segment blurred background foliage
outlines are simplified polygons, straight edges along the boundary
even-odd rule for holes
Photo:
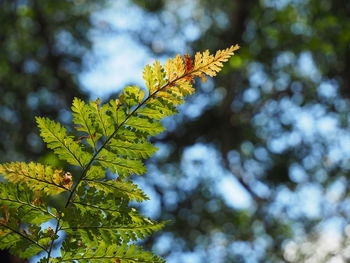
[[[67,122],[67,109],[74,96],[88,98],[88,92],[78,77],[86,67],[93,67],[91,60],[85,58],[92,50],[93,32],[101,31],[108,35],[127,37],[151,57],[162,59],[177,53],[222,49],[238,42],[241,48],[217,78],[197,87],[198,92],[181,108],[181,114],[165,121],[169,131],[153,140],[160,150],[148,164],[149,174],[137,179],[154,200],[141,209],[155,219],[171,219],[172,223],[163,231],[145,242],[146,246],[173,262],[348,262],[350,258],[350,200],[349,196],[350,142],[349,119],[350,78],[350,2],[346,0],[177,0],[125,0],[121,7],[112,2],[102,1],[0,0],[1,38],[0,67],[0,141],[1,161],[36,159],[46,151],[37,135],[33,116],[45,115]],[[107,9],[112,15],[112,19],[94,14]],[[124,23],[111,23],[120,18]],[[49,154],[45,160],[54,161]]]

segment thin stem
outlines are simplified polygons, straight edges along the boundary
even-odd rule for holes
[[[48,250],[44,247],[39,244],[35,241],[31,239],[25,235],[18,231],[2,223],[0,223],[1,226],[6,228],[19,235],[25,239],[39,247],[45,251],[48,252]]]
[[[47,263],[51,262],[50,261],[50,258],[54,243],[55,239],[55,237],[57,234],[60,228],[59,225],[61,219],[61,215],[60,215],[57,221],[57,222],[54,234],[52,238],[50,246],[48,251],[46,252],[48,253],[47,258]]]

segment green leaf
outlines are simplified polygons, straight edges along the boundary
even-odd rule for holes
[[[158,149],[150,143],[149,142],[135,143],[122,140],[114,139],[110,142],[109,146],[113,152],[117,153],[124,157],[128,157],[133,159],[135,158],[142,159],[146,159],[153,155]]]
[[[155,90],[156,80],[153,76],[152,67],[150,65],[146,65],[143,72],[143,79],[145,80],[146,86],[149,91],[149,93],[151,93]]]
[[[127,108],[131,108],[131,107],[141,103],[144,97],[144,91],[142,91],[139,87],[135,86],[129,86],[125,88],[124,87],[122,98],[123,96],[123,100],[127,107]]]
[[[134,174],[140,175],[146,172],[146,169],[141,161],[137,160],[132,160],[121,158],[117,155],[105,149],[104,148],[101,152],[100,157],[96,159],[103,167],[111,169],[112,173],[116,173],[121,177],[125,178],[124,177]]]
[[[121,102],[118,100],[110,100],[109,104],[105,107],[108,107],[108,111],[107,113],[112,119],[114,123],[113,124],[114,128],[113,131],[119,127],[120,125],[124,123],[127,117],[125,109],[121,107]]]
[[[157,96],[159,96],[159,100],[168,104],[168,105],[172,105],[177,106],[184,103],[184,99],[171,91],[169,89],[165,91],[161,91],[157,93]]]
[[[154,79],[155,79],[158,86],[158,89],[165,85],[167,83],[166,76],[165,72],[162,66],[158,60],[156,60],[154,64],[152,66],[152,71]]]
[[[55,195],[65,191],[68,191],[71,185],[71,178],[67,177],[63,170],[54,168],[50,166],[32,162],[28,163],[20,162],[14,162],[12,163],[6,163],[0,165],[0,174],[5,175],[5,179],[9,180],[10,182],[24,185],[30,189],[34,191],[38,191],[50,195]]]
[[[87,172],[86,177],[85,175],[84,179],[89,180],[101,179],[105,177],[105,172],[106,174],[105,168],[104,168],[100,166],[94,165],[90,167],[90,168]]]
[[[51,239],[49,239],[43,235],[40,231],[40,227],[29,226],[27,231],[26,231],[18,225],[18,218],[11,218],[11,220],[5,224],[0,222],[0,249],[9,249],[11,253],[15,254],[22,258],[29,258],[35,255],[44,250],[46,251],[46,247]]]
[[[112,108],[109,104],[103,104],[102,107],[99,99],[95,100],[97,101],[91,101],[90,103],[94,116],[96,128],[100,134],[105,135],[103,136],[108,137],[113,133],[114,129],[114,125],[112,117],[107,114],[109,113],[113,114],[110,111],[112,110],[113,112],[116,111],[116,108]]]
[[[95,243],[99,241],[103,241],[107,244],[115,244],[128,243],[132,241],[136,241],[140,239],[143,239],[150,235],[154,232],[159,230],[164,227],[165,223],[157,223],[153,221],[149,220],[149,222],[145,221],[141,224],[114,225],[109,224],[107,225],[101,225],[83,226],[85,225],[75,227],[61,228],[68,234],[77,234],[83,237],[82,238],[83,242],[90,243]]]
[[[103,242],[97,246],[99,247],[89,247],[76,253],[73,251],[62,251],[62,257],[54,259],[54,262],[64,262],[77,260],[80,263],[85,263],[89,262],[94,263],[108,263],[112,262],[125,263],[133,263],[137,262],[150,263],[165,263],[165,261],[159,257],[154,255],[150,252],[141,250],[135,245],[128,245],[124,244],[120,246],[110,245],[104,244]]]
[[[15,233],[8,229],[1,229],[0,227],[0,249],[8,249],[15,245],[17,242],[21,241],[21,237]]]
[[[95,133],[97,132],[94,126],[93,121],[92,114],[92,110],[90,106],[85,104],[85,102],[77,98],[74,98],[72,105],[72,109],[73,121],[74,124],[79,125],[79,126],[75,128],[79,131],[83,131],[87,134],[87,138],[86,139],[89,145],[95,149],[96,149],[97,134]]]
[[[148,135],[154,136],[164,131],[165,129],[159,121],[153,121],[153,122],[145,118],[142,118],[133,116],[131,117],[130,117],[127,123],[128,126],[140,132],[145,133]]]
[[[88,183],[90,187],[95,187],[97,190],[102,191],[105,193],[111,193],[116,196],[126,196],[132,201],[143,202],[141,201],[150,200],[147,196],[142,190],[138,188],[138,186],[129,181],[110,180],[106,181],[101,181],[83,180]]]
[[[147,65],[144,69],[143,76],[144,81],[145,79],[146,86],[149,91],[149,94],[152,94],[158,90],[167,83],[166,76],[164,70],[159,61],[157,61],[151,66]]]
[[[165,117],[173,115],[178,113],[178,110],[171,104],[164,102],[163,104],[162,100],[158,99],[157,100],[153,99],[148,102],[147,103],[138,113],[140,115],[145,116],[151,119],[152,120],[160,120],[164,118]]]
[[[37,224],[41,224],[56,217],[48,211],[48,207],[40,203],[44,202],[34,195],[30,190],[11,183],[0,183],[0,207],[4,205],[8,207],[11,211],[12,216],[16,213],[16,217],[21,219],[22,222],[26,223]]]
[[[90,222],[95,225],[101,218],[105,218],[109,217],[121,219],[122,218],[130,218],[129,213],[132,210],[128,206],[130,199],[125,193],[120,191],[119,192],[109,191],[111,192],[98,191],[94,184],[88,185],[88,182],[84,181],[80,186],[77,191],[77,195],[76,199],[72,202],[75,207],[80,211],[80,213],[72,215],[72,213],[76,213],[76,211],[67,210],[65,213],[64,220],[67,222],[68,226],[78,225],[82,223],[87,224]],[[93,217],[91,220],[87,217],[90,215]],[[81,219],[79,217],[82,215],[85,217]],[[68,221],[67,221],[66,217],[70,217]],[[104,186],[108,188],[108,185]],[[125,220],[120,220],[123,222]]]
[[[54,151],[61,160],[66,160],[68,163],[82,167],[83,167],[89,162],[91,158],[91,154],[85,151],[78,142],[74,141],[72,137],[68,136],[66,133],[66,129],[59,124],[47,118],[36,117],[37,124],[40,129],[40,134],[43,139],[47,144],[49,148],[54,150]]]

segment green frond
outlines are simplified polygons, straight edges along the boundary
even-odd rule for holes
[[[92,107],[89,105],[85,104],[85,102],[77,98],[74,98],[72,105],[72,107],[73,123],[77,125],[76,129],[85,133],[86,135],[86,140],[90,146],[94,149],[96,149],[96,143],[98,139],[97,137],[97,133],[96,129],[94,125],[92,114]]]
[[[122,155],[120,156],[128,157],[132,159],[146,159],[152,156],[152,155],[159,149],[151,144],[152,143],[146,142],[141,143],[129,142],[124,140],[116,139],[112,139],[109,145],[108,145],[111,150],[116,153]]]
[[[146,169],[144,165],[141,161],[137,160],[133,160],[122,158],[118,155],[105,149],[104,148],[101,152],[100,157],[95,159],[103,166],[103,167],[108,168],[114,173],[115,173],[119,174],[117,175],[123,178],[128,176],[132,174],[135,174],[140,175],[146,172]]]
[[[92,165],[87,172],[85,177],[84,178],[84,179],[89,180],[99,180],[105,177],[106,171],[104,167],[97,165]]]
[[[61,221],[61,226],[67,228],[83,226],[92,226],[100,224],[112,224],[112,222],[119,222],[120,224],[124,223],[126,224],[131,221],[129,214],[132,210],[127,205],[128,200],[117,200],[116,198],[111,200],[103,199],[107,202],[100,202],[90,201],[85,199],[81,200],[76,200],[72,201],[72,206],[66,212],[63,217]],[[76,235],[80,235],[77,232]]]
[[[178,113],[178,111],[175,106],[163,100],[159,99],[153,99],[148,101],[146,105],[138,112],[139,115],[147,117],[152,120],[160,120],[164,118],[165,117],[173,115]]]
[[[37,124],[40,129],[40,134],[43,139],[47,144],[48,148],[53,149],[54,151],[61,160],[66,160],[68,163],[82,167],[83,167],[89,162],[92,157],[90,153],[86,152],[78,142],[74,141],[72,137],[68,136],[66,133],[66,129],[58,123],[47,118],[36,117]]]
[[[90,104],[93,113],[94,119],[94,123],[98,132],[98,133],[103,135],[107,138],[108,137],[113,133],[114,129],[114,125],[112,117],[107,114],[111,109],[110,105],[109,104],[105,104],[101,105],[99,98],[95,101],[91,101]]]
[[[153,93],[156,89],[155,87],[156,81],[153,77],[152,67],[150,65],[146,65],[143,72],[143,78],[145,82],[146,86],[149,91],[149,93]]]
[[[17,234],[13,232],[9,232],[6,236],[0,237],[0,249],[9,249],[11,253],[18,255],[21,258],[29,258],[37,254],[42,251],[44,250],[38,246],[37,246],[26,240],[23,240],[23,238]]]
[[[145,92],[141,90],[138,86],[129,86],[125,88],[124,89],[122,95],[123,102],[125,103],[127,108],[129,109],[134,106],[140,103],[141,103],[144,98]]]
[[[107,244],[117,244],[128,243],[132,241],[136,241],[140,239],[143,239],[155,232],[158,231],[164,227],[164,223],[158,223],[151,221],[148,222],[144,221],[143,224],[114,225],[85,225],[74,227],[65,227],[61,228],[69,235],[72,234],[76,236],[80,236],[83,242],[88,243],[93,243],[104,242]]]
[[[5,223],[0,221],[0,249],[9,249],[11,253],[18,255],[21,258],[29,258],[43,251],[47,251],[46,247],[47,247],[51,239],[42,232],[41,233],[40,227],[36,227],[31,225],[25,230],[17,223],[19,219],[15,219]]]
[[[85,202],[77,201],[72,201],[72,204],[79,210],[82,215],[91,214],[95,216],[95,221],[96,219],[96,215],[101,214],[105,215],[120,216],[122,212],[123,213],[125,209],[113,208],[113,206],[108,206],[106,205],[111,203],[110,201],[103,204],[97,204],[89,202],[83,203]]]
[[[48,208],[43,201],[32,192],[28,189],[22,187],[11,183],[0,183],[0,207],[5,206],[11,210],[10,214],[15,214],[17,218],[20,218],[22,222],[27,223],[36,224],[40,224],[46,222],[51,219],[54,219],[56,216],[48,211]]]
[[[21,241],[21,236],[13,232],[9,229],[1,229],[1,224],[0,226],[0,249],[8,249],[15,245],[16,245],[17,242]]]
[[[152,66],[148,65],[144,68],[143,77],[145,81],[147,89],[149,90],[149,94],[151,94],[155,92],[161,88],[161,87],[167,83],[166,76],[164,70],[159,61],[156,61]]]
[[[65,191],[69,190],[72,183],[72,179],[61,169],[56,169],[50,166],[31,162],[29,163],[19,162],[0,164],[0,174],[3,174],[7,180],[11,182],[24,185],[30,189],[34,191],[42,192],[48,195],[55,195]]]
[[[136,132],[127,127],[123,127],[119,129],[118,133],[114,138],[116,139],[134,143],[141,143],[146,141],[148,137],[147,135],[138,133],[134,133]]]
[[[145,133],[148,136],[154,136],[164,131],[165,129],[159,121],[153,121],[153,122],[145,118],[135,117],[137,116],[131,116],[128,120],[127,125],[131,128],[137,132]]]
[[[166,76],[165,72],[163,67],[158,60],[156,60],[152,67],[153,76],[156,81],[158,88],[157,88],[158,90],[167,83]]]
[[[184,103],[184,100],[179,96],[178,96],[172,92],[170,88],[169,89],[165,91],[161,91],[157,93],[157,97],[158,96],[163,100],[164,100],[169,104],[176,106],[177,106]]]
[[[133,184],[129,181],[110,180],[106,181],[96,181],[84,179],[88,183],[90,187],[95,187],[96,189],[105,193],[110,193],[116,196],[126,196],[131,200],[129,201],[134,201],[141,202],[149,199],[145,193],[140,189],[139,189],[137,185]]]
[[[115,100],[110,100],[106,107],[108,107],[108,110],[106,114],[107,114],[111,117],[113,122],[111,126],[113,129],[114,130],[119,127],[119,126],[125,122],[127,117],[125,109],[123,108],[121,104],[123,103],[117,99]]]
[[[83,249],[79,249],[77,254],[75,251],[62,251],[62,257],[52,259],[53,262],[68,262],[77,261],[80,263],[108,263],[112,262],[125,263],[133,263],[137,262],[144,263],[166,263],[163,259],[155,255],[150,252],[141,250],[135,245],[128,245],[124,244],[118,247],[114,245],[107,245],[102,243],[97,247],[90,247]]]

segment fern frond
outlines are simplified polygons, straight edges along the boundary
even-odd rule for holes
[[[0,249],[8,249],[15,245],[17,242],[21,241],[21,236],[17,234],[9,229],[1,229],[1,222],[0,225]]]
[[[140,175],[146,172],[146,169],[144,165],[141,161],[122,158],[118,155],[112,152],[105,149],[104,148],[101,152],[100,157],[95,159],[103,166],[103,167],[111,169],[112,172],[117,174],[122,178],[126,177],[132,174],[135,174]]]
[[[112,225],[91,225],[91,226],[83,224],[81,226],[73,227],[61,227],[68,235],[73,234],[77,235],[82,237],[83,242],[91,244],[92,243],[97,243],[102,241],[108,244],[117,244],[128,243],[132,241],[136,241],[140,239],[143,239],[155,232],[158,231],[164,227],[165,223],[157,223],[153,221],[149,220],[149,222],[144,221],[143,224]]]
[[[105,168],[99,165],[92,165],[87,172],[86,177],[85,175],[84,179],[89,180],[99,180],[104,178],[106,173]]]
[[[9,249],[11,253],[15,254],[22,258],[29,258],[37,254],[42,251],[47,251],[46,247],[51,239],[44,235],[42,232],[40,234],[40,227],[36,227],[30,228],[26,231],[18,225],[17,220],[14,222],[0,222],[0,249]]]
[[[14,162],[10,163],[0,164],[0,174],[3,174],[7,180],[13,183],[22,184],[34,191],[37,191],[45,193],[48,195],[55,195],[65,191],[69,191],[72,184],[72,178],[70,174],[65,172],[61,169],[56,169],[50,166],[32,162],[28,163],[20,162]]]
[[[95,100],[97,101],[91,101],[90,104],[94,117],[96,128],[100,134],[105,135],[103,136],[108,137],[113,133],[114,129],[113,121],[111,117],[106,113],[110,110],[110,106],[107,104],[101,105],[101,103],[99,99]]]
[[[114,218],[118,217],[120,219],[123,213],[126,218],[129,218],[129,213],[132,209],[128,207],[130,200],[134,193],[125,193],[125,191],[120,191],[120,189],[106,189],[106,192],[102,190],[99,191],[95,186],[98,182],[89,182],[84,181],[77,190],[77,197],[72,202],[76,208],[80,210],[81,214],[85,215],[90,214],[94,217],[96,215],[100,214],[104,218],[108,217],[110,216]],[[69,212],[70,213],[74,213],[71,211],[66,211],[65,216],[70,216]],[[104,189],[108,185],[101,184]],[[79,213],[78,215],[72,215],[75,217],[79,217]],[[97,220],[91,220],[96,224]],[[137,193],[137,198],[140,198]],[[84,219],[81,221],[86,222]],[[70,226],[73,224],[69,224]],[[66,219],[63,220],[67,221]],[[79,218],[78,221],[79,224]]]
[[[142,143],[147,141],[147,135],[143,133],[136,133],[131,129],[127,127],[122,127],[124,128],[120,128],[114,139],[126,141],[132,143]],[[114,141],[112,137],[110,141]]]
[[[133,263],[137,262],[144,263],[165,263],[165,261],[159,257],[154,255],[150,252],[141,250],[135,245],[128,245],[124,244],[118,247],[114,245],[107,245],[102,243],[97,247],[90,247],[83,249],[79,249],[77,254],[75,251],[62,251],[62,257],[51,259],[54,262],[60,262],[77,261],[81,263],[85,263],[89,262],[94,263],[108,263],[112,262],[125,263]]]
[[[137,86],[129,86],[125,88],[124,88],[123,92],[119,99],[121,103],[125,103],[125,105],[127,109],[131,109],[134,106],[142,102],[144,98],[145,92],[142,90]]]
[[[129,201],[134,201],[141,202],[149,199],[145,193],[140,189],[139,190],[138,186],[128,181],[111,180],[105,181],[96,181],[85,179],[84,179],[89,185],[91,187],[95,187],[97,190],[102,191],[105,193],[110,193],[114,195],[115,196],[126,196],[131,200]]]
[[[166,76],[169,82],[171,82],[182,77],[184,75],[185,71],[185,66],[182,59],[181,55],[178,54],[174,59],[171,58],[167,60],[164,67],[166,72]]]
[[[47,118],[37,117],[41,137],[60,159],[82,168],[73,185],[71,174],[47,165],[19,162],[0,164],[0,173],[9,181],[0,183],[0,249],[8,249],[21,257],[27,258],[43,251],[48,255],[39,262],[104,262],[125,263],[146,262],[159,263],[165,261],[149,252],[145,252],[130,243],[143,239],[163,227],[166,222],[157,223],[139,214],[136,209],[130,206],[130,201],[142,202],[148,199],[145,193],[129,180],[131,174],[142,174],[146,172],[143,160],[149,158],[158,149],[149,142],[151,136],[155,136],[165,130],[160,120],[177,112],[177,106],[183,103],[186,96],[194,92],[193,83],[196,76],[201,77],[204,82],[206,75],[215,76],[222,68],[224,63],[240,47],[236,45],[212,55],[207,51],[195,55],[194,60],[188,55],[183,56],[178,55],[173,59],[169,59],[164,66],[158,61],[145,68],[143,74],[147,92],[136,86],[126,87],[120,96],[104,104],[98,99],[88,104],[77,98],[72,101],[73,122],[76,126],[76,137],[69,136],[65,127]],[[63,192],[69,193],[65,206],[59,213],[51,206],[51,202],[56,200],[50,196]],[[51,253],[56,244],[59,231],[64,231],[67,235],[62,247],[62,257],[52,258]],[[43,223],[55,218],[56,227],[42,230]],[[109,171],[117,175],[117,180],[109,180]]]
[[[115,208],[112,207],[114,206],[109,206],[110,202],[106,202],[105,204],[98,204],[87,202],[86,203],[79,201],[72,201],[72,204],[80,211],[82,215],[91,214],[95,215],[95,216],[100,213],[104,215],[119,216],[123,213],[124,213],[125,209]]]
[[[41,200],[32,192],[30,190],[11,183],[0,183],[0,207],[5,205],[9,209],[11,209],[11,213],[14,212],[16,213],[16,217],[20,218],[22,222],[34,224],[40,224],[48,221],[57,217],[55,215],[49,212],[47,205],[43,204],[45,200]]]
[[[143,78],[145,82],[146,86],[150,93],[153,93],[156,89],[156,80],[153,76],[152,67],[150,65],[146,65],[143,72]]]
[[[158,90],[164,85],[166,84],[166,78],[165,80],[166,75],[162,66],[159,61],[155,61],[155,63],[151,66],[147,65],[144,70],[143,77],[144,81],[145,79],[147,89],[149,90],[149,94],[151,94]]]
[[[150,136],[154,136],[164,131],[165,129],[161,123],[162,122],[156,121],[151,121],[145,118],[135,117],[137,116],[132,116],[128,119],[127,126],[133,129],[137,132],[145,133],[147,137]]]
[[[128,157],[132,159],[146,159],[152,156],[152,155],[159,149],[151,144],[152,143],[146,142],[138,143],[117,139],[112,139],[109,145],[109,148],[114,152],[122,156]]]
[[[125,109],[123,109],[122,104],[122,102],[118,99],[114,100],[110,100],[106,107],[108,108],[107,115],[108,115],[112,118],[113,122],[111,126],[113,128],[113,132],[120,128],[125,122],[127,119],[127,115]]]
[[[91,147],[96,150],[96,143],[98,139],[97,136],[97,132],[93,122],[92,113],[92,107],[89,105],[85,104],[85,102],[77,98],[74,98],[72,105],[73,124],[80,125],[75,128],[78,129],[76,130],[85,132],[87,134],[86,139],[88,143]]]
[[[177,95],[179,97],[185,97],[194,93],[195,91],[192,84],[190,80],[184,79],[182,79],[178,81],[175,83],[177,84],[170,88],[169,88],[173,94]]]
[[[68,163],[82,167],[83,167],[89,162],[92,157],[92,155],[85,151],[79,143],[73,140],[74,139],[66,134],[66,129],[58,123],[47,118],[36,117],[37,124],[40,129],[40,134],[43,139],[47,144],[49,148],[54,150],[54,151],[61,160],[66,160]]]
[[[40,247],[25,239],[19,235],[14,232],[10,231],[4,236],[0,236],[0,249],[9,249],[11,253],[18,255],[21,258],[29,258],[37,254],[42,251],[44,249]]]
[[[193,70],[195,75],[200,76],[201,73],[204,73],[212,77],[217,75],[216,74],[222,69],[223,65],[223,62],[226,62],[233,54],[234,56],[234,51],[238,50],[240,46],[236,45],[232,45],[232,46],[226,49],[222,50],[218,50],[215,55],[211,55],[208,50],[202,53],[198,52],[196,53],[194,63],[194,68]]]
[[[174,91],[178,89],[178,86],[170,87],[168,89],[164,89],[164,91],[159,91],[157,94],[158,97],[167,104],[173,105],[176,106],[180,105],[184,103],[184,99],[173,92]]]
[[[178,113],[177,109],[174,105],[170,104],[165,101],[158,99],[160,100],[150,100],[138,113],[139,115],[147,117],[152,120],[160,120],[164,118],[165,117],[173,115]]]

